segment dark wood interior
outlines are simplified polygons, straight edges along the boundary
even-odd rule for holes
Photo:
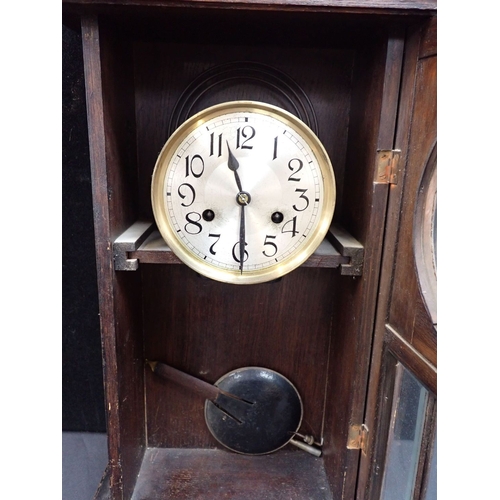
[[[331,305],[334,299],[333,270],[317,269],[300,269],[279,281],[246,287],[225,285],[200,277],[184,266],[144,266],[143,281],[145,292],[144,323],[147,334],[145,341],[145,356],[150,359],[159,359],[177,368],[213,383],[233,369],[248,366],[268,367],[284,375],[297,387],[304,403],[304,419],[303,432],[321,438],[332,315]],[[148,439],[150,445],[160,447],[211,447],[217,444],[207,430],[203,414],[204,401],[171,384],[162,381],[148,373],[146,378]],[[297,288],[314,283],[306,297],[296,293]],[[169,284],[174,282],[178,284],[174,289]]]
[[[355,498],[360,451],[345,448],[349,429],[364,419],[390,185],[377,182],[377,150],[394,148],[408,28],[423,23],[417,9],[358,13],[308,8],[280,12],[276,5],[265,9],[197,8],[107,5],[66,2],[68,24],[81,17],[85,61],[103,347],[108,419],[110,498],[222,498],[218,484],[226,483],[227,498],[264,498],[259,492],[271,491],[280,480],[287,498]],[[336,268],[303,266],[275,282],[241,287],[203,279],[184,265],[139,262],[138,271],[114,271],[112,242],[137,220],[153,220],[150,198],[151,175],[158,154],[172,130],[171,118],[179,109],[188,116],[214,103],[239,99],[263,100],[298,113],[293,104],[300,101],[304,114],[311,119],[334,165],[338,193],[334,219],[364,246],[363,276],[343,276]],[[302,432],[324,441],[320,459],[287,448],[264,458],[232,456],[217,443],[207,429],[203,414],[204,401],[176,386],[158,378],[145,367],[145,359],[162,361],[211,383],[234,368],[260,365],[280,372],[296,385],[305,405]],[[221,467],[231,467],[215,481],[213,477]],[[253,73],[246,72],[244,61],[253,67]],[[297,87],[285,88],[288,77]],[[187,486],[186,473],[194,481]],[[201,86],[191,87],[198,78]],[[175,456],[182,456],[182,467]]]
[[[292,500],[302,500],[307,498],[326,499],[331,498],[331,493],[323,465],[322,460],[291,450],[284,450],[278,454],[254,457],[242,455],[231,455],[221,450],[206,449],[202,450],[181,449],[149,448],[146,452],[132,500],[149,500],[153,498],[188,498],[192,500],[203,500],[210,497],[217,498],[248,498],[249,492],[253,491],[255,496],[272,500],[279,500],[285,498]],[[314,481],[306,479],[313,477]],[[261,478],[257,483],[256,477]]]

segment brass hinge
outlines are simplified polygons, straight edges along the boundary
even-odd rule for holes
[[[347,445],[347,449],[360,449],[365,455],[366,453],[369,430],[365,423],[360,425],[352,425],[349,430],[348,437]]]
[[[375,183],[380,184],[397,184],[398,180],[398,174],[399,160],[401,152],[400,150],[377,150],[377,178]]]

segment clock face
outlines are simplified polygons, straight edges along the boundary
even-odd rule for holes
[[[152,205],[158,227],[167,244],[180,259],[199,273],[216,280],[230,283],[249,284],[273,280],[298,267],[311,255],[324,238],[332,219],[335,201],[335,184],[333,170],[324,148],[310,129],[293,115],[274,106],[250,101],[236,101],[213,106],[192,117],[177,129],[161,151],[154,170],[152,184]]]

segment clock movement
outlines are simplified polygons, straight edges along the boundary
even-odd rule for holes
[[[138,499],[377,499],[394,487],[391,478],[404,478],[406,490],[397,497],[430,499],[435,432],[437,320],[428,313],[414,262],[414,214],[423,172],[436,142],[436,4],[430,0],[369,2],[242,0],[131,1],[63,0],[64,23],[82,31],[90,151],[109,462],[95,498]],[[242,448],[238,440],[247,416],[219,403],[221,392],[257,411],[261,386],[277,395],[278,409]],[[411,466],[400,472],[392,452],[401,439],[412,442]],[[292,389],[290,405],[281,406],[282,390],[271,384],[273,379]],[[410,386],[422,396],[406,404]],[[262,432],[274,444],[266,448]],[[392,418],[412,414],[401,423]]]

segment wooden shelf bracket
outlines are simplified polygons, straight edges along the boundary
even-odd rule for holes
[[[363,271],[364,251],[364,246],[341,226],[334,222],[331,226],[327,237],[331,242],[335,248],[339,251],[341,255],[349,259],[348,263],[344,263],[340,264],[340,271],[341,275],[356,276],[361,276]]]
[[[153,222],[137,221],[122,233],[113,244],[114,265],[115,271],[134,271],[138,269],[139,263],[150,264],[178,264],[182,263],[165,243]],[[309,267],[339,268],[341,275],[358,276],[362,274],[363,264],[364,246],[339,225],[333,224],[329,231],[328,237],[323,241],[316,251],[302,266]]]
[[[116,271],[134,271],[138,269],[139,265],[139,258],[130,258],[129,253],[138,249],[151,233],[154,230],[155,226],[152,222],[141,221],[137,221],[125,231],[114,241],[113,246],[114,266]]]

